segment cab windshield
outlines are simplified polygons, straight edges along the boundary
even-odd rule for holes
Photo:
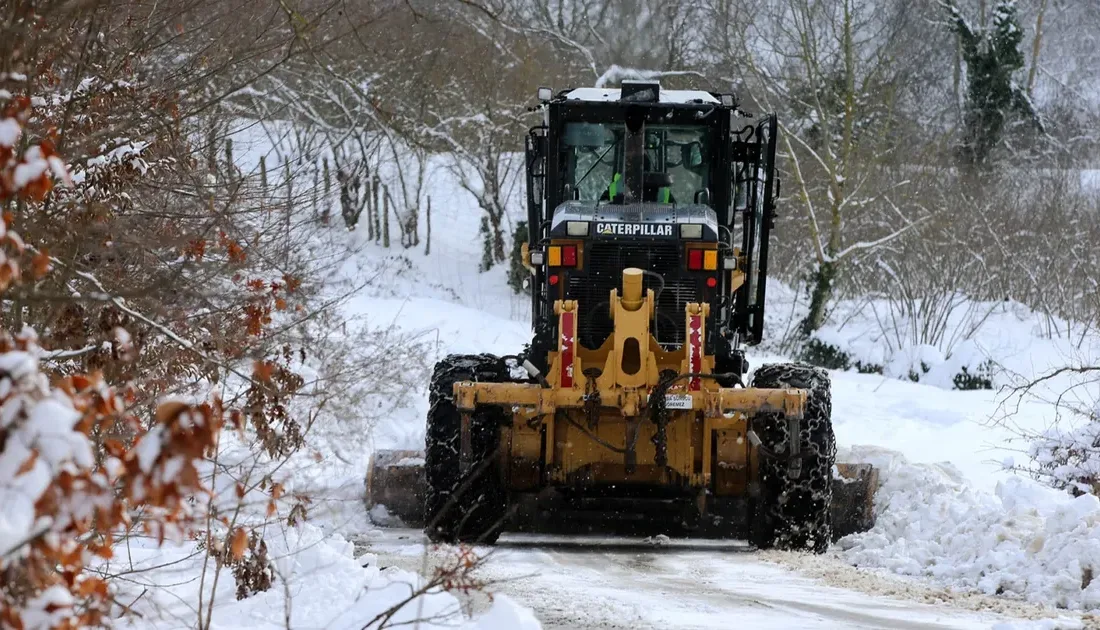
[[[623,123],[598,123],[570,122],[565,125],[561,147],[563,198],[587,201],[608,201],[619,186],[615,184],[624,170],[623,137],[626,130]],[[672,203],[692,203],[695,193],[709,187],[708,136],[706,126],[646,125],[645,150],[645,171],[651,173],[667,173],[671,181],[667,191],[646,192],[645,200]]]

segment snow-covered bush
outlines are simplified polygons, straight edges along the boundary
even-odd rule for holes
[[[97,376],[71,375],[54,384],[39,369],[40,350],[34,331],[28,328],[14,335],[0,329],[0,600],[0,626],[7,628],[84,628],[102,623],[113,604],[107,581],[84,570],[92,561],[112,556],[112,544],[119,531],[132,525],[132,510],[141,510],[141,527],[155,539],[180,538],[191,523],[198,505],[188,499],[204,491],[197,465],[216,442],[223,416],[219,402],[195,406],[183,403],[165,403],[158,407],[154,424],[148,430],[128,411],[134,403],[132,394],[111,389]],[[12,99],[0,116],[0,208],[15,200],[33,205],[44,200],[56,180],[69,180],[66,168],[47,143],[21,148],[22,126],[30,116],[30,99]],[[8,229],[9,214],[0,219],[0,293],[21,281],[19,259],[27,249],[20,237]],[[107,440],[103,453],[95,453],[91,434],[122,426],[131,441]],[[44,276],[53,260],[41,252],[34,258],[34,276]]]
[[[813,365],[827,369],[842,370],[854,369],[860,373],[877,374],[882,374],[884,369],[881,364],[866,362],[860,359],[853,360],[852,356],[841,348],[814,335],[803,346],[801,354],[802,360]]]
[[[1083,494],[1100,494],[1100,409],[1096,414],[1078,427],[1068,430],[1056,428],[1045,431],[1033,440],[1027,453],[1034,463],[1033,475],[1053,487],[1067,491],[1075,496]]]
[[[830,327],[817,332],[804,344],[801,357],[806,362],[828,369],[849,370],[930,384],[946,389],[969,390],[992,389],[996,364],[981,352],[973,342],[967,341],[959,345],[954,352],[946,356],[936,346],[920,345],[899,348],[891,353],[880,346],[847,337],[839,328]]]
[[[1006,463],[1006,467],[1025,473],[1054,488],[1065,491],[1074,496],[1089,494],[1100,496],[1100,366],[1079,364],[1063,367],[1043,375],[1016,389],[1015,393],[1020,399],[1053,397],[1053,403],[1060,411],[1052,425],[1039,432],[1016,431],[1028,442],[1028,463],[1021,466],[1012,461]]]

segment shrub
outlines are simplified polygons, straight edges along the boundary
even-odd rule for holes
[[[967,366],[962,366],[959,373],[954,376],[953,381],[955,389],[968,391],[977,390],[989,390],[993,389],[993,383],[992,378],[995,365],[992,360],[988,359],[975,368],[973,373],[970,372]]]
[[[801,360],[809,364],[827,369],[840,370],[849,370],[852,364],[850,355],[836,346],[815,338],[811,338],[804,344],[801,354]]]
[[[1064,490],[1074,496],[1086,494],[1097,494],[1100,489],[1100,416],[1093,414],[1084,424],[1075,429],[1065,431],[1055,427],[1035,437],[1031,443],[1028,454],[1032,461],[1031,475],[1055,489]]]
[[[132,525],[131,513],[142,513],[141,528],[158,540],[183,537],[201,504],[188,499],[206,491],[196,466],[215,445],[225,415],[218,400],[197,406],[178,402],[160,404],[149,428],[130,413],[136,400],[132,392],[112,390],[99,376],[70,375],[53,385],[39,369],[40,350],[34,330],[26,328],[16,335],[0,329],[0,497],[0,621],[0,627],[68,628],[97,626],[104,623],[113,599],[106,581],[84,570],[90,563],[111,557],[114,535]],[[0,208],[14,201],[34,205],[44,200],[57,180],[68,180],[65,165],[46,142],[18,151],[23,125],[30,116],[30,99],[13,99],[0,114]],[[0,218],[0,294],[22,280],[21,261],[28,248],[17,234],[8,230],[9,214]],[[33,277],[45,276],[54,260],[40,250],[33,259]],[[106,439],[97,458],[92,434],[127,435],[127,439]],[[126,346],[127,334],[118,332],[119,346]]]

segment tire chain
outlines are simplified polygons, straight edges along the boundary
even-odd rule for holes
[[[467,514],[488,498],[489,491],[476,487],[468,489],[472,502],[452,502],[452,493],[463,480],[459,472],[461,441],[461,415],[454,405],[453,384],[467,380],[478,382],[502,382],[508,380],[508,371],[504,362],[491,354],[476,355],[451,355],[437,363],[433,372],[429,392],[430,407],[425,438],[426,510],[425,515],[430,539],[450,542],[467,537],[454,530]],[[445,509],[456,512],[449,517],[439,513]],[[502,413],[496,410],[486,411]]]
[[[801,475],[795,479],[789,478],[786,460],[763,457],[760,461],[761,497],[763,504],[758,509],[756,520],[761,521],[757,545],[792,550],[806,550],[821,554],[826,550],[830,539],[831,476],[836,454],[836,444],[831,422],[831,396],[829,375],[820,368],[794,364],[769,364],[757,369],[752,386],[762,388],[793,388],[809,390],[805,413],[800,426],[799,444],[803,459]],[[763,445],[778,454],[790,453],[789,424],[781,414],[766,413],[753,417],[753,426]]]

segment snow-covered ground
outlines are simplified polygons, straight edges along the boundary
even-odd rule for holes
[[[1040,430],[1053,422],[1057,410],[1042,400],[1009,401],[1003,391],[953,391],[948,378],[909,379],[833,371],[834,423],[842,460],[870,461],[881,468],[883,484],[876,498],[877,526],[870,532],[846,538],[821,558],[683,543],[656,550],[621,541],[601,546],[507,537],[482,570],[497,603],[472,598],[473,628],[535,628],[524,607],[533,609],[545,627],[578,628],[839,627],[944,628],[1084,627],[1096,622],[1088,612],[1100,608],[1100,588],[1090,578],[1100,567],[1100,504],[1092,497],[1073,499],[1005,469],[1006,458],[1019,457],[1018,429]],[[290,493],[308,494],[312,499],[306,524],[280,526],[265,536],[279,570],[273,589],[236,602],[231,576],[221,585],[214,626],[251,628],[289,627],[360,627],[421,578],[447,550],[428,550],[417,532],[377,529],[363,507],[363,481],[370,452],[376,448],[421,448],[427,407],[425,381],[405,405],[369,428],[355,417],[313,430],[307,450],[278,472]],[[479,208],[438,163],[425,183],[433,200],[431,256],[420,248],[383,247],[366,241],[362,229],[337,241],[351,250],[331,282],[334,292],[373,279],[342,306],[346,314],[375,327],[394,326],[426,343],[425,363],[450,353],[513,353],[529,340],[526,298],[510,293],[502,267],[480,274]],[[1092,337],[1084,344],[1045,339],[1037,333],[1041,323],[1024,310],[1008,304],[989,317],[971,344],[936,350],[939,366],[961,357],[993,358],[1003,369],[996,384],[1010,383],[1014,375],[1033,376],[1061,361],[1097,353],[1100,343]],[[194,544],[161,551],[135,551],[138,563],[169,564],[184,585],[146,610],[168,610],[152,620],[152,628],[191,618],[198,595]],[[769,331],[781,332],[798,308],[796,293],[777,284],[771,293]],[[416,614],[459,613],[471,599],[438,592],[418,603]],[[850,318],[830,331],[855,351],[864,351],[874,331]],[[749,354],[753,366],[784,359],[773,350]],[[243,141],[237,145],[241,155],[256,155]],[[930,356],[926,347],[912,356]]]
[[[492,590],[531,607],[546,629],[723,629],[733,627],[762,628],[883,628],[917,630],[945,629],[1081,627],[1080,622],[1069,616],[1051,620],[1041,607],[1009,603],[990,597],[957,598],[914,582],[856,571],[836,559],[753,551],[742,543],[674,539],[654,544],[646,540],[610,537],[569,537],[505,534],[493,549],[478,549],[488,557],[481,575],[496,583]],[[442,550],[426,548],[420,531],[389,529],[370,532],[360,542],[388,565],[414,570],[433,565]],[[491,605],[485,596],[467,597],[474,611]]]
[[[1040,430],[1054,420],[1056,409],[1039,400],[1023,400],[1006,424],[995,422],[1008,414],[1004,391],[950,391],[950,379],[930,380],[942,386],[910,382],[907,378],[833,371],[835,429],[845,460],[871,461],[882,468],[884,485],[877,499],[879,525],[870,533],[846,539],[831,552],[830,558],[843,565],[872,569],[873,580],[891,573],[922,579],[949,599],[976,592],[1004,599],[1079,610],[1098,607],[1096,586],[1082,587],[1082,578],[1100,558],[1094,556],[1100,537],[1092,524],[1100,519],[1100,508],[1092,497],[1074,500],[1004,469],[1006,458],[1019,455],[1018,428]],[[500,273],[476,274],[478,247],[474,220],[445,233],[456,257],[441,265],[442,253],[421,261],[411,254],[420,276],[433,277],[441,269],[460,287],[476,287],[477,297],[463,289],[461,302],[438,295],[434,288],[414,283],[388,287],[394,296],[362,296],[357,304],[377,317],[410,329],[429,331],[440,338],[438,352],[513,352],[529,339],[528,324],[508,315],[523,312],[524,303],[510,294]],[[1081,345],[1036,336],[1037,325],[1019,305],[1006,305],[993,314],[991,328],[981,330],[967,351],[976,356],[994,358],[999,364],[998,386],[1015,376],[1038,374],[1060,360],[1081,356]],[[495,561],[506,566],[489,575],[571,574],[578,566],[546,552],[526,549],[518,554],[511,550]],[[377,446],[420,448],[426,402],[422,398],[413,412],[378,428]],[[730,563],[730,571],[769,571],[755,558],[693,551],[688,557],[673,552],[665,571],[695,563],[701,553],[712,564]],[[576,593],[558,588],[502,587],[503,591],[544,613],[553,602],[567,602]],[[585,569],[605,590],[616,591],[621,577],[610,568],[600,579],[600,561],[584,561]],[[794,313],[792,292],[777,286],[772,314]],[[962,615],[944,627],[982,627],[990,618]],[[785,359],[771,352],[749,354],[753,365]],[[1038,608],[1007,608],[1001,616],[1036,616]],[[896,628],[888,614],[866,623]],[[697,618],[678,626],[667,619],[672,627],[707,627]],[[726,613],[714,608],[712,617],[719,626]],[[824,625],[842,626],[843,612]],[[793,617],[778,616],[778,626],[795,622]],[[913,621],[920,614],[909,610],[898,614]],[[604,615],[593,598],[591,615]],[[548,591],[556,593],[547,605],[540,603]],[[857,610],[866,595],[849,600]],[[476,212],[476,208],[455,208],[455,212]],[[864,607],[894,606],[877,601]]]

